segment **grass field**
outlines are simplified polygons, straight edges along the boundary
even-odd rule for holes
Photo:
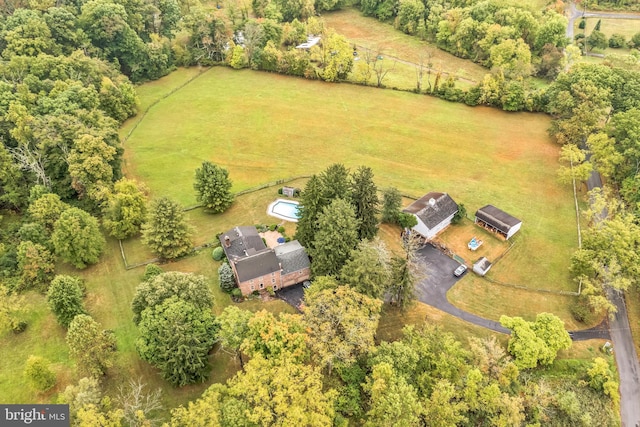
[[[441,70],[445,76],[453,75],[462,79],[457,83],[462,87],[466,87],[481,81],[488,70],[481,66],[470,61],[456,57],[426,42],[397,30],[391,25],[379,21],[373,18],[365,17],[357,10],[352,8],[323,14],[323,18],[327,25],[346,37],[350,42],[363,47],[374,50],[380,49],[384,54],[400,59],[409,63],[420,63],[420,56],[425,56],[428,50],[432,56],[431,61],[435,70]],[[389,87],[397,87],[405,89],[414,89],[416,83],[415,66],[406,63],[398,62],[383,83]],[[427,87],[427,77],[425,74],[422,87]]]
[[[624,35],[627,41],[636,33],[640,32],[640,20],[625,19],[587,18],[586,21],[586,27],[584,31],[587,36],[591,33],[599,20],[601,20],[601,24],[600,31],[605,34],[608,38],[615,33]],[[578,34],[583,32],[583,30],[578,28],[580,19],[577,19],[574,24],[574,34]],[[640,13],[638,15],[640,18]]]

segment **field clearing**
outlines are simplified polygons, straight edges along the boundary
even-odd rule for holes
[[[440,70],[446,75],[453,75],[467,80],[461,80],[457,84],[467,86],[481,81],[484,76],[489,70],[468,60],[459,58],[440,49],[434,45],[398,31],[391,25],[379,21],[373,18],[363,16],[357,9],[347,8],[343,10],[323,14],[322,16],[328,27],[335,29],[338,33],[343,35],[352,43],[373,50],[381,49],[385,54],[413,63],[419,63],[421,55],[426,57],[427,51],[431,53],[434,70]],[[388,79],[383,82],[388,86],[394,86],[403,87],[411,83],[411,88],[415,87],[415,70],[413,66],[398,63],[396,70],[389,73]],[[424,76],[423,87],[427,86],[427,75]]]

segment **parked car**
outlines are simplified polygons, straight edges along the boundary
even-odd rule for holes
[[[466,265],[462,264],[461,264],[453,271],[454,276],[459,277],[463,275],[466,271],[467,269]]]

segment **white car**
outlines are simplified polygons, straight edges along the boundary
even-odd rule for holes
[[[466,265],[462,264],[461,264],[453,271],[454,276],[459,277],[463,275],[466,271],[467,269]]]

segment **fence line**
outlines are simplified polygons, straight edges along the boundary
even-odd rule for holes
[[[156,105],[161,101],[165,99],[184,87],[214,67],[209,67],[203,70],[202,70],[196,75],[192,77],[185,82],[162,96],[150,104],[142,113],[132,128],[127,134],[121,143],[123,144],[126,142],[137,128],[138,126],[146,116],[150,109]]]
[[[555,294],[573,296],[579,296],[578,292],[570,291],[561,291],[553,290],[538,288],[534,288],[521,285],[513,284],[499,281],[485,276],[483,279],[491,283],[496,284],[502,286],[508,287],[525,290],[533,292]]]

